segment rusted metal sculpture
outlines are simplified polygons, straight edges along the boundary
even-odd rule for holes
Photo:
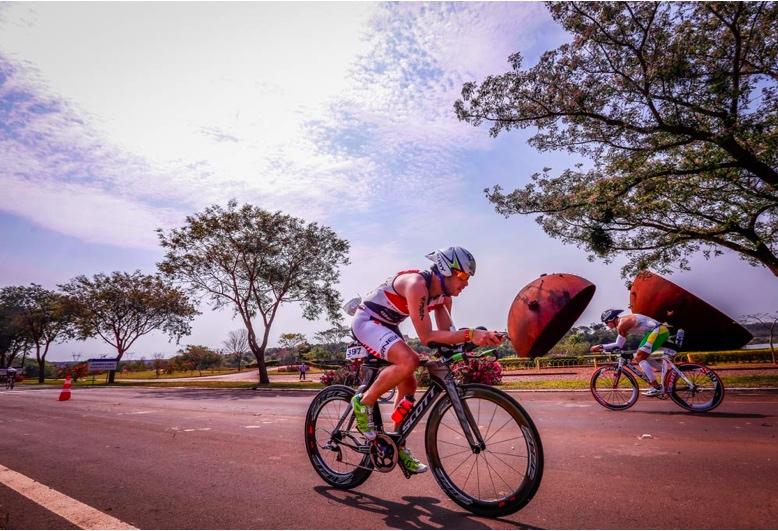
[[[520,290],[512,303],[508,317],[508,332],[514,348],[520,357],[533,357],[542,356],[556,344],[572,326],[585,309],[592,298],[597,287],[582,277],[566,274],[544,274]]]
[[[668,280],[654,273],[645,271],[638,274],[630,289],[630,311],[685,329],[684,350],[723,350],[740,348],[753,338],[751,333],[731,318],[698,297]]]

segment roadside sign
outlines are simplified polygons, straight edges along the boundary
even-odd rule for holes
[[[94,372],[113,371],[117,370],[118,363],[116,359],[107,358],[109,359],[88,359],[88,372]]]

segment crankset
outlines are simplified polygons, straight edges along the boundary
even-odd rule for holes
[[[375,470],[385,473],[389,472],[394,469],[398,462],[399,453],[395,442],[390,437],[380,432],[370,443],[370,458]]]

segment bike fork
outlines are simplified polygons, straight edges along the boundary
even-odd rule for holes
[[[465,402],[460,397],[456,383],[452,380],[447,379],[445,383],[452,405],[458,420],[471,448],[474,453],[479,453],[487,447],[471,411]]]

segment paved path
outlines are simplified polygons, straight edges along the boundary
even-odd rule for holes
[[[610,412],[599,407],[584,393],[515,393],[538,425],[545,450],[545,475],[537,496],[524,510],[508,518],[493,520],[467,514],[445,496],[429,474],[406,481],[400,473],[376,474],[353,492],[330,489],[313,471],[304,452],[302,433],[304,415],[314,393],[299,391],[254,391],[246,389],[77,388],[69,402],[57,402],[57,389],[21,389],[0,393],[0,431],[0,465],[131,526],[140,528],[221,529],[244,528],[296,529],[407,528],[485,529],[490,528],[772,528],[778,520],[778,497],[774,494],[778,475],[778,393],[729,394],[718,410],[706,415],[686,414],[669,401],[643,399],[628,412]],[[0,522],[12,529],[49,528],[71,529],[76,526],[0,483]],[[423,423],[409,443],[422,454]]]

